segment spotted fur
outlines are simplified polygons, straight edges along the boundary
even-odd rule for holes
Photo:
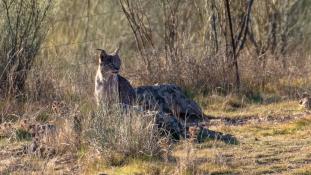
[[[204,114],[199,106],[192,100],[185,95],[181,89],[181,88],[173,84],[161,84],[163,85],[143,86],[139,87],[135,89],[137,96],[139,100],[147,109],[151,109],[160,111],[182,118],[182,119],[193,120],[202,118]]]

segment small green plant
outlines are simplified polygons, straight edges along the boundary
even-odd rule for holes
[[[17,129],[15,132],[16,139],[19,140],[31,140],[31,134],[28,132],[22,129]]]

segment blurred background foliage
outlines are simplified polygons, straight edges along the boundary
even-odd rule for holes
[[[230,31],[225,1],[205,0],[186,1],[182,0],[137,0],[133,1],[125,0],[83,0],[79,1],[56,0],[52,1],[42,1],[37,7],[39,13],[45,9],[44,3],[49,3],[48,13],[43,20],[42,34],[45,40],[40,42],[37,54],[33,54],[34,65],[28,70],[25,92],[35,99],[43,97],[56,98],[61,97],[64,93],[76,96],[92,96],[93,90],[93,78],[96,71],[97,57],[96,48],[102,48],[111,53],[121,42],[122,74],[136,86],[144,84],[163,83],[176,83],[188,91],[195,94],[200,93],[209,94],[216,91],[222,93],[231,93],[235,88],[235,73],[232,47],[230,39]],[[311,0],[267,0],[259,1],[243,0],[235,1],[231,0],[229,5],[235,42],[241,50],[236,55],[239,68],[238,73],[241,78],[241,93],[266,92],[283,95],[294,96],[299,92],[309,90],[310,72],[311,12]],[[1,46],[0,73],[5,72],[8,59],[8,52],[7,37],[11,34],[3,32],[8,29],[8,20],[5,8],[5,3],[18,6],[21,1],[13,0],[2,0],[0,8],[1,23],[0,31],[5,34],[0,36]],[[5,87],[1,86],[2,94],[6,94]],[[32,0],[25,0],[25,4],[31,4]],[[248,13],[250,7],[249,20],[245,23]],[[246,41],[238,39],[244,36]],[[13,10],[9,10],[12,14],[17,13]]]

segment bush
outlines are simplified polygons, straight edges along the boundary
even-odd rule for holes
[[[143,112],[133,108],[128,108],[124,111],[119,105],[115,105],[109,108],[105,106],[96,112],[92,117],[89,122],[89,128],[86,132],[86,137],[89,142],[97,149],[103,153],[105,158],[121,157],[127,158],[125,157],[150,156],[155,156],[159,155],[160,149],[158,142],[159,134],[158,129],[155,123],[155,114]],[[108,161],[111,162],[112,160]]]
[[[0,40],[0,88],[8,95],[19,95],[25,91],[25,84],[28,74],[32,67],[35,59],[44,40],[48,29],[48,22],[47,17],[50,12],[52,4],[52,0],[44,1],[29,0],[21,1],[15,1],[3,0],[0,4],[0,11],[5,13],[0,13],[0,29],[1,33]]]

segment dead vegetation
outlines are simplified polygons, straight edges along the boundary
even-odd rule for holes
[[[118,104],[110,108],[104,107],[98,110],[90,119],[89,124],[87,127],[86,134],[87,142],[100,152],[105,155],[106,158],[108,158],[107,162],[114,162],[113,158],[116,156],[114,154],[121,156],[125,158],[130,157],[142,156],[151,157],[157,157],[159,154],[160,148],[158,144],[159,137],[158,127],[157,129],[155,118],[156,113],[148,112],[149,113],[133,108],[129,108],[124,111],[122,109]]]

